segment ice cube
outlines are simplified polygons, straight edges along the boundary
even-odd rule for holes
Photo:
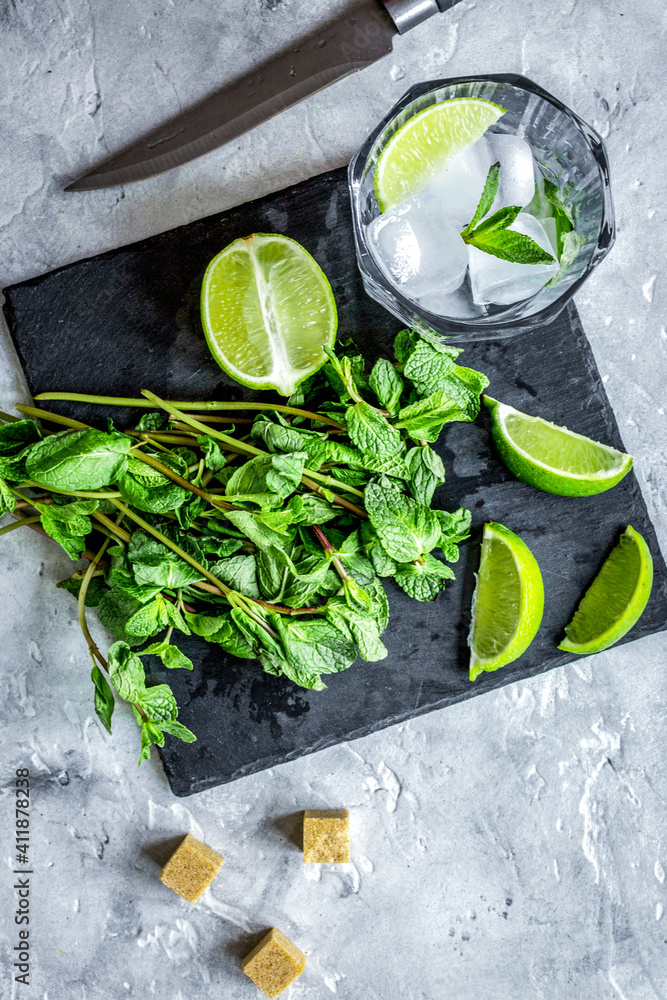
[[[436,195],[442,203],[453,224],[461,230],[471,221],[480,199],[491,166],[494,161],[486,137],[482,137],[456,157],[430,182],[426,189]]]
[[[516,205],[524,207],[532,201],[535,191],[535,168],[531,149],[526,140],[516,135],[490,133],[487,138],[493,163],[500,162],[500,187],[491,212],[495,212],[501,208]]]
[[[419,300],[419,305],[434,315],[456,319],[470,319],[484,314],[483,308],[473,302],[470,292],[464,285],[452,293],[446,294],[435,292],[422,296]]]
[[[431,193],[425,190],[408,199],[395,208],[373,220],[368,229],[369,244],[376,262],[388,278],[404,295],[414,300],[430,292],[449,293],[457,289],[464,280],[468,263],[467,248],[459,233],[448,218],[442,203]]]
[[[558,270],[558,263],[525,264],[508,262],[469,244],[469,262],[473,300],[479,305],[488,304],[508,305],[533,296]],[[548,253],[553,253],[549,239],[542,224],[532,216],[526,213],[520,213],[515,221],[509,228],[531,238]]]

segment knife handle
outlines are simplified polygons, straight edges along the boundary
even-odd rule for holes
[[[382,0],[383,4],[393,21],[399,33],[402,34],[443,10],[452,5],[452,0]]]

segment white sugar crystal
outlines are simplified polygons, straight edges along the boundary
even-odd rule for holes
[[[468,248],[473,299],[478,305],[489,304],[508,305],[525,299],[535,294],[558,270],[558,263],[546,264],[525,264],[508,262],[485,252],[472,245]],[[509,228],[533,239],[543,249],[549,253],[553,252],[545,229],[539,221],[527,213],[520,213],[515,221]]]

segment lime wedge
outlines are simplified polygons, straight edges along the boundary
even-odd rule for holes
[[[583,597],[571,621],[565,628],[566,638],[558,647],[562,650],[582,654],[588,654],[602,651],[615,643],[629,631],[639,619],[645,608],[651,592],[653,580],[653,561],[645,539],[629,525]]]
[[[540,418],[526,414],[484,395],[482,400],[491,411],[492,432],[494,441],[504,463],[518,479],[542,491],[563,496],[588,496],[610,490],[632,469],[632,457],[615,449]]]
[[[480,566],[473,600],[472,619],[469,641],[471,650],[470,665],[470,680],[474,681],[481,673],[494,671],[518,658],[528,647],[537,633],[542,619],[544,603],[544,591],[541,573],[536,560],[523,540],[504,526],[491,522],[484,527]]]
[[[381,212],[385,212],[422,189],[449,161],[475,142],[505,113],[505,109],[491,102],[475,98],[455,98],[431,105],[409,119],[391,138],[380,155],[375,172],[375,192]]]
[[[287,397],[293,393],[297,385],[323,365],[328,360],[323,348],[333,346],[337,328],[337,311],[331,287],[325,275],[310,254],[294,240],[280,235],[256,234],[233,242],[212,260],[205,273],[201,294],[202,324],[211,353],[220,366],[237,381],[253,389],[273,389]]]

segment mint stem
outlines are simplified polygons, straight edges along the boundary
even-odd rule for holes
[[[35,524],[41,520],[40,516],[39,515],[26,518],[22,518],[16,519],[14,523],[5,526],[0,529],[0,535],[6,534],[22,526]]]
[[[183,401],[168,401],[179,410],[210,411],[222,410],[237,411],[272,410],[309,419],[343,429],[343,426],[332,418],[306,410],[281,404],[249,402],[232,402],[210,401],[201,402]],[[153,408],[152,404],[140,398],[101,396],[62,392],[44,392],[34,398],[40,401],[67,401],[91,403],[101,405],[147,408]]]

